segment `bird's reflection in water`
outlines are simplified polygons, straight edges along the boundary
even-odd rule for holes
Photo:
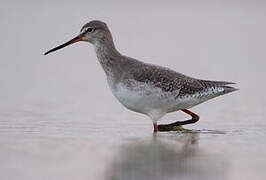
[[[121,148],[106,172],[106,179],[111,180],[165,180],[163,179],[172,180],[177,180],[221,179],[225,179],[226,163],[221,159],[212,155],[205,154],[204,152],[199,149],[198,144],[199,138],[197,133],[177,133],[173,134],[167,133],[158,133],[149,139],[135,140],[121,147]]]

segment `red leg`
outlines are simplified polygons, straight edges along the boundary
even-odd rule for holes
[[[186,109],[182,109],[182,111],[192,116],[192,120],[194,120],[193,123],[197,122],[199,120],[199,116],[196,114]]]
[[[158,126],[157,123],[153,123],[154,131],[155,132],[159,131],[158,130]]]

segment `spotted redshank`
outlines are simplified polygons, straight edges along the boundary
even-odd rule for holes
[[[202,80],[190,77],[161,66],[145,63],[135,59],[120,54],[115,47],[111,33],[106,24],[102,21],[94,20],[84,25],[81,29],[80,33],[73,39],[45,53],[45,55],[69,45],[80,41],[84,41],[93,44],[99,61],[107,77],[108,84],[113,94],[123,106],[133,111],[144,114],[150,117],[153,123],[154,132],[161,131],[169,131],[174,130],[183,125],[194,123],[199,120],[199,116],[187,109],[221,95],[223,95],[237,90],[237,89],[227,85],[235,84],[231,82]],[[157,121],[168,113],[178,111],[180,110],[188,114],[193,118],[187,120],[173,122],[175,123],[167,124],[157,125]]]

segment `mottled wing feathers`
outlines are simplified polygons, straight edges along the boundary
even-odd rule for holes
[[[155,86],[160,88],[164,91],[166,92],[170,92],[179,91],[178,96],[190,95],[199,92],[203,91],[209,88],[217,88],[221,87],[224,88],[230,92],[238,90],[234,88],[226,85],[232,84],[236,84],[232,82],[216,81],[201,80],[193,78],[176,72],[170,69],[150,64],[146,64],[142,63],[138,68],[134,68],[134,70],[130,73],[132,74],[134,79],[137,81],[145,83],[149,83]]]
[[[150,83],[156,87],[160,87],[163,91],[168,92],[173,92],[178,90],[179,92],[179,96],[187,94],[194,94],[194,93],[204,89],[204,87],[201,83],[201,82],[196,79],[192,78],[176,72],[167,68],[149,64],[143,64],[143,65],[133,71],[132,70],[133,78],[137,81],[138,81],[146,83]]]
[[[236,84],[232,82],[219,81],[215,81],[203,80],[199,80],[201,84],[205,87],[221,87],[232,84]]]

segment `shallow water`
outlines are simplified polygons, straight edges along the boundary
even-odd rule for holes
[[[224,179],[228,180],[265,179],[266,159],[266,115],[265,76],[266,56],[265,52],[266,42],[266,6],[264,2],[255,1],[233,2],[204,1],[204,3],[178,1],[165,3],[154,2],[134,3],[86,2],[52,2],[10,1],[4,2],[0,12],[1,24],[0,33],[6,36],[1,39],[0,79],[0,179],[72,179],[87,179],[128,180],[143,179],[147,180],[178,179],[190,180],[197,179]],[[96,58],[93,48],[85,43],[76,44],[48,56],[41,55],[47,50],[73,37],[84,23],[93,19],[101,19],[107,21],[114,36],[115,41],[120,51],[127,55],[149,62],[166,66],[188,75],[204,79],[223,80],[238,82],[236,86],[241,90],[215,99],[190,109],[201,116],[200,121],[193,125],[185,126],[186,130],[175,132],[152,133],[152,124],[149,118],[127,110],[116,101],[107,86],[104,74]],[[175,112],[164,117],[160,123],[171,122],[188,118],[183,112]]]

